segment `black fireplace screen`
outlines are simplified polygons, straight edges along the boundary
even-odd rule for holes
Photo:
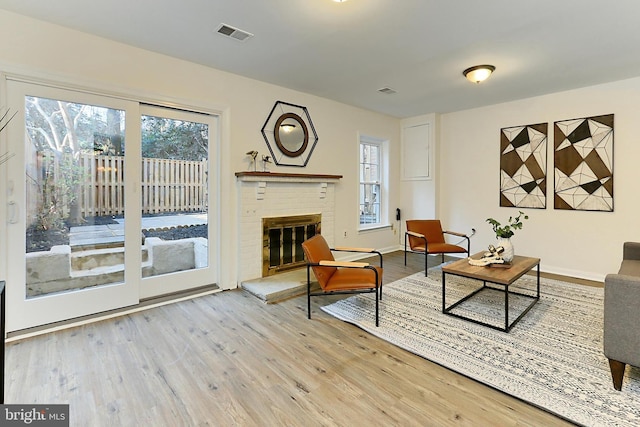
[[[302,247],[302,243],[307,239],[315,235],[320,233],[321,215],[319,214],[292,216],[272,218],[263,218],[263,276],[268,276],[276,273],[280,271],[287,270],[299,267],[305,263]]]

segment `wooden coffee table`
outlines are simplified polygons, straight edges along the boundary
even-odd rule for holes
[[[485,266],[474,266],[469,264],[467,258],[459,260],[442,267],[442,309],[443,313],[496,329],[507,332],[528,312],[539,299],[540,295],[540,259],[515,255],[509,268]],[[504,291],[504,307],[505,313],[504,328],[451,312],[454,308],[481,292],[488,289]],[[447,307],[445,302],[446,292],[446,274],[469,278],[483,281],[483,286]],[[510,291],[508,286],[537,266],[537,289],[536,296]],[[527,307],[516,319],[509,323],[509,294],[517,295],[532,299],[531,303]],[[483,252],[472,255],[474,259],[482,258]],[[487,286],[488,283],[499,286]]]

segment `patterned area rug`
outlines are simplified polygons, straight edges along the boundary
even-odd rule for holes
[[[640,369],[627,367],[621,393],[614,390],[607,360],[602,351],[603,311],[603,289],[578,285],[541,278],[541,299],[508,333],[443,314],[441,310],[441,270],[429,269],[429,278],[419,273],[385,286],[381,303],[380,327],[376,328],[374,321],[375,300],[368,294],[353,296],[322,308],[326,312],[344,321],[352,323],[374,335],[427,359],[534,405],[575,423],[588,426],[640,426]],[[495,322],[498,326],[504,323],[504,296],[499,291],[484,291],[457,307],[458,313],[478,316],[479,320]],[[447,275],[447,306],[479,286],[480,282]],[[511,288],[519,292],[533,294],[536,277],[524,276]],[[528,300],[519,305],[517,298],[510,298],[510,319],[512,307],[516,313]]]

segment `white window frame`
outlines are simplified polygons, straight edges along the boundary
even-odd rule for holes
[[[359,230],[370,230],[389,226],[387,213],[388,207],[388,140],[381,138],[359,134],[358,155],[358,224]],[[374,184],[379,185],[379,200],[377,202],[379,209],[378,221],[374,223],[360,223],[361,208],[362,206],[360,202],[363,198],[362,192],[363,184]],[[377,165],[379,172],[378,181],[361,181],[362,175],[362,165],[360,157],[362,150],[362,145],[369,145],[378,147],[379,156]]]

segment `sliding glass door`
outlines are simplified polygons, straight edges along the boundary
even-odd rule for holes
[[[15,155],[6,163],[7,233],[9,250],[7,262],[7,330],[14,331],[136,304],[142,299],[215,283],[217,275],[215,252],[209,242],[215,241],[216,203],[211,201],[217,196],[215,171],[217,123],[215,116],[147,106],[137,102],[8,79],[8,106],[17,113],[7,131],[8,148]]]

